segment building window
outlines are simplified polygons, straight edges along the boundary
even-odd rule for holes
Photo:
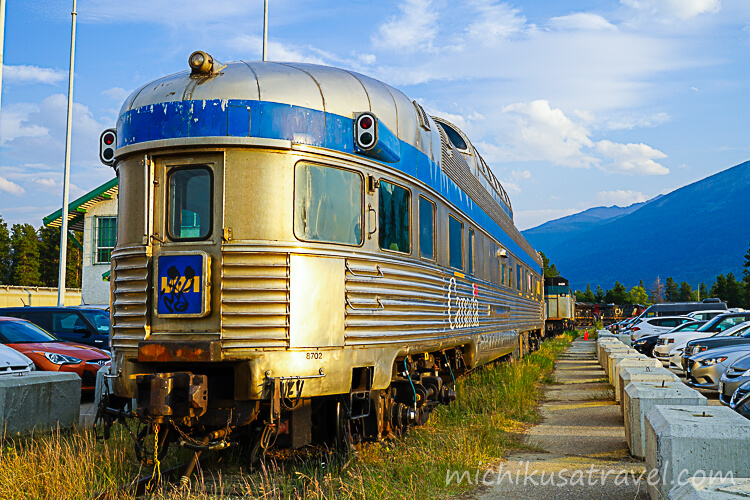
[[[435,256],[434,251],[434,238],[435,216],[435,204],[420,195],[419,200],[419,237],[420,257],[427,259],[434,260]]]
[[[463,223],[449,214],[449,263],[451,267],[458,269],[463,269],[463,257],[462,253],[463,247]]]
[[[295,168],[294,232],[296,237],[301,240],[359,245],[363,243],[362,230],[362,214],[363,180],[361,175],[352,171],[300,162]]]
[[[109,263],[111,259],[111,254],[116,242],[117,228],[117,217],[96,217],[95,222],[95,263],[100,264],[105,263]]]
[[[410,192],[404,188],[381,179],[379,193],[379,244],[382,249],[410,254]]]
[[[171,240],[192,241],[208,239],[212,230],[213,175],[211,169],[206,166],[191,167],[177,167],[170,170],[168,180],[169,193],[168,218],[168,233]]]

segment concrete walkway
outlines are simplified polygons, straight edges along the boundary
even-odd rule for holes
[[[545,400],[540,409],[543,421],[529,430],[525,444],[535,450],[516,453],[484,477],[484,484],[488,486],[477,497],[483,500],[512,499],[535,500],[574,499],[593,500],[648,499],[644,479],[642,487],[636,481],[645,470],[644,463],[630,457],[625,439],[623,417],[615,402],[612,386],[607,383],[605,373],[596,361],[595,341],[576,340],[556,363],[555,378],[557,385],[546,386]]]

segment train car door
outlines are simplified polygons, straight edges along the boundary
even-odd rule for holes
[[[205,339],[206,335],[220,338],[220,287],[211,287],[212,277],[220,276],[220,269],[223,222],[223,154],[216,153],[157,157],[153,161],[152,226],[151,230],[153,291],[151,313],[151,335],[179,333],[182,339],[185,334],[201,334],[198,338]]]

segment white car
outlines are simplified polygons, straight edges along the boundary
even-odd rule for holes
[[[23,354],[7,346],[0,344],[0,376],[8,374],[15,374],[29,372],[35,369],[33,361]]]
[[[668,332],[676,327],[693,320],[692,318],[685,316],[664,316],[660,317],[653,317],[641,320],[631,326],[623,332],[631,335],[631,340],[634,341],[641,337],[648,335],[654,335]]]
[[[660,336],[654,349],[654,357],[660,361],[664,367],[682,370],[682,354],[686,345],[689,341],[718,335],[727,336],[738,335],[750,327],[750,323],[743,322],[720,332],[695,330],[689,331],[671,332]]]
[[[696,320],[708,320],[713,318],[716,316],[730,312],[739,312],[741,311],[725,310],[705,310],[703,311],[696,311],[686,314],[686,316],[690,317]]]

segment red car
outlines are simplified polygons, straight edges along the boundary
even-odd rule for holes
[[[99,369],[110,361],[109,354],[97,348],[63,341],[35,325],[25,320],[8,317],[0,317],[0,342],[22,353],[32,360],[38,370],[70,372],[77,373],[82,381],[82,391],[95,390],[96,374]]]

